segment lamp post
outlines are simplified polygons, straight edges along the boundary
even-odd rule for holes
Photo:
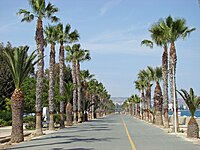
[[[175,74],[174,65],[173,67],[173,96],[174,110],[174,123],[175,133],[177,133],[177,118],[176,115],[177,117],[176,106],[176,94],[175,81]]]

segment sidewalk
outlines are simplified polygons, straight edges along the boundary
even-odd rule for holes
[[[8,126],[4,127],[0,127],[0,150],[5,149],[9,147],[10,147],[11,143],[10,140],[12,128],[12,126]],[[31,141],[29,140],[34,139],[39,137],[41,136],[36,137],[34,136],[35,130],[30,130],[24,129],[24,141]],[[44,135],[52,133],[57,131],[59,129],[57,129],[54,131],[49,131],[46,127],[44,130],[43,128],[43,133]]]

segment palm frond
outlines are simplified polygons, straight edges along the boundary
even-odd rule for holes
[[[149,40],[145,40],[147,39],[143,40],[141,43],[141,46],[144,45],[148,47],[153,48],[153,42]]]
[[[18,48],[16,48],[15,47],[14,52],[12,52],[6,49],[4,52],[6,61],[8,65],[12,75],[16,88],[20,88],[25,78],[26,78],[33,67],[38,61],[37,59],[34,63],[34,59],[36,58],[36,54],[34,53],[37,51],[32,52],[30,56],[28,56],[28,51],[29,47],[27,46],[22,47],[22,46]]]
[[[196,97],[195,100],[195,105],[194,103],[196,109],[197,108],[198,108],[200,104],[200,97]]]
[[[25,22],[26,20],[26,22],[30,22],[34,19],[34,15],[32,14],[28,11],[24,9],[20,9],[18,13],[16,14],[19,15],[23,15],[23,17],[21,21],[21,22]]]
[[[177,91],[184,100],[188,107],[191,113],[191,116],[194,116],[195,110],[196,112],[197,107],[195,107],[195,98],[194,93],[192,88],[190,88],[190,94],[184,89],[179,90],[181,91]]]

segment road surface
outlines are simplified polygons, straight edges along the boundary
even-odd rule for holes
[[[63,129],[58,131],[27,142],[21,143],[9,148],[11,150],[58,150],[136,150],[134,149],[141,150],[200,150],[200,146],[184,140],[175,136],[176,135],[171,135],[160,129],[137,119],[135,119],[129,116],[119,115],[111,115],[104,118],[102,118],[83,123],[73,127]]]

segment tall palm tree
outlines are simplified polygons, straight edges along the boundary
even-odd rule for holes
[[[39,60],[37,68],[38,68],[37,73],[36,93],[36,135],[42,135],[42,125],[41,127],[42,119],[42,102],[43,84],[44,64],[44,58],[43,60],[44,54],[44,45],[45,45],[43,33],[43,19],[46,18],[51,20],[51,22],[57,22],[59,19],[55,16],[54,15],[57,11],[58,13],[58,8],[57,8],[49,2],[46,6],[45,0],[29,0],[29,1],[32,11],[28,11],[24,9],[20,9],[18,13],[16,14],[23,15],[23,19],[21,20],[22,22],[26,21],[27,22],[31,22],[36,16],[37,20],[37,23],[35,36],[36,44],[37,44],[38,56]]]
[[[155,75],[154,79],[156,82],[156,86],[154,92],[154,99],[155,115],[156,115],[155,124],[158,125],[162,126],[163,125],[162,112],[162,106],[163,100],[162,91],[160,85],[160,83],[159,83],[162,79],[162,68],[160,67],[156,67],[155,70]]]
[[[168,110],[168,102],[169,104],[168,95],[168,51],[169,35],[169,30],[165,23],[166,22],[160,21],[152,25],[151,29],[148,31],[150,31],[152,40],[156,43],[156,45],[163,47],[164,51],[163,50],[162,60],[163,84],[163,95],[164,119],[164,125],[167,129],[169,127]],[[153,48],[153,42],[149,40],[144,40],[140,43],[143,45],[144,43],[145,45],[151,47],[149,48]]]
[[[83,116],[84,114],[83,118],[83,121],[86,121],[87,119],[87,112],[86,114],[87,110],[86,105],[86,100],[88,97],[88,82],[95,76],[92,74],[90,74],[89,70],[84,70],[80,71],[81,84],[82,90],[82,96],[83,100],[82,98],[83,104],[83,108],[82,112],[83,110]]]
[[[73,84],[76,85],[77,85],[76,72],[77,74],[76,67],[76,53],[77,49],[80,49],[80,44],[74,44],[72,47],[68,45],[65,48],[66,52],[67,50],[67,55],[66,59],[67,61],[72,63],[72,76]],[[73,116],[74,114],[73,119],[74,124],[78,123],[76,121],[77,112],[76,114],[77,108],[77,92],[76,87],[73,91]]]
[[[78,49],[77,48],[76,55],[76,74],[77,86],[77,90],[78,102],[77,100],[78,104],[78,122],[81,122],[81,87],[80,72],[80,62],[82,62],[86,60],[90,60],[91,59],[90,54],[88,50]]]
[[[68,24],[67,24],[64,29],[62,22],[57,25],[58,39],[59,44],[60,42],[59,59],[59,81],[60,79],[59,86],[60,96],[63,97],[64,95],[64,56],[64,44],[67,43],[72,43],[78,41],[79,37],[79,33],[75,30],[71,32],[71,26]],[[60,119],[61,117],[60,123],[60,127],[63,128],[64,126],[64,120],[63,116],[64,110],[64,102],[62,99],[60,102]]]
[[[33,62],[37,55],[34,53],[37,51],[35,51],[29,56],[27,56],[29,47],[28,46],[24,46],[24,47],[15,48],[13,52],[7,49],[4,51],[5,57],[6,62],[12,75],[15,86],[15,89],[11,97],[12,118],[12,127],[11,138],[11,142],[16,143],[23,141],[24,141],[23,126],[23,121],[24,103],[24,94],[22,90],[21,89],[22,84],[24,80],[28,75],[30,71],[31,71],[33,67],[38,61]]]
[[[46,25],[44,32],[46,36],[45,40],[46,42],[51,44],[50,53],[49,71],[49,88],[48,95],[49,107],[50,119],[49,126],[49,130],[54,130],[54,116],[53,118],[54,114],[54,87],[55,83],[54,78],[54,73],[55,57],[55,46],[56,42],[55,42],[57,39],[57,35],[56,26],[52,26],[48,25],[47,27]]]
[[[146,89],[145,87],[146,92],[145,101],[145,113],[146,119],[150,120],[149,119],[149,110],[151,107],[151,86],[154,84],[150,83],[154,80],[154,75],[155,73],[153,67],[147,66],[147,69],[145,70],[141,70],[139,73],[140,76],[142,76],[146,83]]]
[[[134,101],[136,105],[136,116],[139,116],[140,112],[140,108],[139,104],[141,100],[139,96],[136,94],[134,96]]]
[[[176,90],[176,73],[177,55],[175,46],[175,42],[180,38],[181,38],[185,39],[191,32],[195,30],[195,28],[193,28],[189,29],[186,25],[186,21],[183,19],[178,19],[172,20],[174,19],[170,16],[168,16],[163,24],[166,24],[169,32],[168,35],[169,35],[170,49],[170,57],[169,66],[170,84],[170,98],[172,102],[175,94],[176,105],[178,103],[177,99],[177,95],[175,91]],[[179,115],[175,116],[177,121],[176,123],[177,129],[178,131],[178,116]],[[175,128],[175,122],[174,124],[174,130]],[[174,88],[175,90],[173,90]],[[176,110],[178,110],[177,108]],[[178,114],[177,112],[176,114]]]
[[[141,74],[142,73],[138,74],[138,80],[133,83],[135,83],[135,87],[140,93],[141,91],[141,98],[140,105],[141,103],[140,109],[141,119],[143,119],[143,115],[144,103],[145,99],[144,92],[147,84],[146,80],[145,80],[143,75]]]
[[[190,91],[189,94],[186,90],[182,89],[179,91],[177,89],[177,91],[184,100],[188,107],[190,111],[191,115],[191,117],[188,123],[187,130],[187,137],[198,138],[199,136],[199,128],[198,123],[197,123],[195,118],[194,117],[195,112],[198,107],[200,103],[200,97],[195,96],[194,92],[192,88],[190,88]]]
[[[89,83],[89,95],[90,103],[89,107],[90,111],[89,113],[90,115],[90,119],[94,119],[95,117],[94,112],[95,114],[95,105],[97,93],[97,88],[99,83],[96,79],[92,79]]]

